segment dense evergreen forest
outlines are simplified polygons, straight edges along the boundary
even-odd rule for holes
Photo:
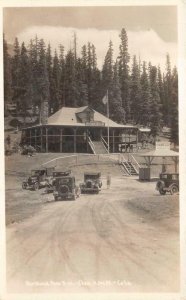
[[[128,51],[128,39],[126,30],[122,29],[120,33],[120,38],[119,55],[115,62],[113,58],[114,46],[111,40],[109,44],[101,71],[97,66],[96,47],[90,42],[86,45],[82,45],[81,54],[77,55],[77,38],[75,33],[74,36],[72,49],[65,51],[64,46],[59,43],[59,48],[53,53],[50,44],[46,45],[43,39],[34,38],[27,47],[24,42],[20,45],[16,37],[14,44],[14,54],[10,56],[5,36],[4,39],[4,96],[5,108],[7,103],[15,103],[18,111],[26,115],[28,109],[32,109],[33,114],[42,107],[42,102],[48,102],[48,107],[49,115],[55,112],[63,106],[72,107],[77,107],[87,105],[106,115],[106,108],[102,101],[102,99],[108,90],[110,113],[110,118],[119,123],[125,124],[126,123],[138,124],[144,126],[150,126],[152,134],[156,136],[163,126],[171,127],[171,141],[178,144],[178,76],[176,67],[172,68],[168,53],[165,58],[165,63],[166,67],[163,73],[160,66],[154,66],[151,62],[141,61],[140,58],[135,56],[131,57]]]

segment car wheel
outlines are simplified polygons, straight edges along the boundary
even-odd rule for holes
[[[39,189],[39,183],[37,181],[34,185],[34,189],[35,191]]]
[[[58,196],[54,196],[54,200],[57,201],[58,200]]]
[[[160,189],[159,192],[161,195],[165,195],[166,193],[166,191],[162,189]]]
[[[175,185],[173,185],[170,189],[171,196],[172,195],[178,193],[179,190],[177,186]]]
[[[24,181],[22,184],[22,188],[25,189],[27,188],[27,185]]]
[[[160,191],[161,189],[162,191],[165,185],[165,183],[161,180],[159,180],[156,185],[156,189]]]

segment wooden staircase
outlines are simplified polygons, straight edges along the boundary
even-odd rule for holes
[[[94,145],[95,154],[107,154],[108,153],[104,145],[101,141],[92,141]]]
[[[130,161],[122,161],[121,164],[123,167],[126,174],[130,176],[135,176],[139,174],[133,163]]]
[[[90,136],[88,139],[88,140],[90,147],[91,148],[93,153],[96,154],[106,154],[108,153],[106,147],[105,147],[103,142],[101,141],[95,141],[91,140]]]

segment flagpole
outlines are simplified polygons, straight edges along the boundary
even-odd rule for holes
[[[108,93],[108,89],[107,91],[107,95],[106,93],[107,97],[107,111],[108,125],[107,131],[108,135],[108,154],[110,151],[110,144],[109,129],[109,104]]]

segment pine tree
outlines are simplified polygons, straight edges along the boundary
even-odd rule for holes
[[[110,105],[110,116],[112,116],[112,108],[111,101],[113,101],[112,96],[113,78],[114,75],[113,70],[113,44],[111,40],[109,43],[109,47],[105,57],[103,66],[102,71],[102,88],[103,92],[102,97],[108,92],[109,101]],[[102,104],[103,108],[102,109],[105,114],[107,113],[105,105]]]
[[[49,43],[47,48],[46,55],[46,64],[48,76],[49,84],[49,114],[54,111],[53,108],[52,98],[53,94],[52,87],[52,81],[53,77],[52,70],[52,60],[51,47]]]
[[[83,64],[82,59],[78,58],[76,62],[76,73],[77,91],[77,102],[78,106],[86,106],[88,103],[88,92],[87,85],[85,81]]]
[[[111,85],[113,81],[113,44],[111,40],[109,43],[109,48],[106,54],[103,66],[102,73],[103,88],[106,90],[111,88]]]
[[[140,114],[140,118],[139,123],[145,126],[148,126],[149,124],[150,118],[150,114],[152,99],[150,88],[149,80],[148,77],[146,64],[147,63],[143,62],[143,68],[140,80],[141,86],[141,97]]]
[[[77,55],[77,36],[75,32],[74,31],[73,42],[73,48],[74,58],[74,62],[76,65]]]
[[[3,54],[4,72],[4,104],[5,104],[9,102],[9,104],[12,100],[12,86],[11,88],[12,83],[11,66],[11,60],[10,56],[8,52],[8,46],[4,36],[3,34]]]
[[[83,74],[82,74],[84,82],[86,82],[87,78],[87,49],[86,45],[83,45],[81,53],[82,69]]]
[[[175,144],[173,145],[178,145],[179,141],[179,136],[178,119],[178,76],[176,66],[173,70],[172,75],[172,92],[171,97],[172,101],[171,112],[171,142]]]
[[[89,105],[91,105],[92,99],[91,95],[92,93],[92,54],[90,41],[87,46],[87,81],[88,95],[88,99]]]
[[[130,88],[131,88],[130,97],[131,115],[133,116],[132,118],[135,123],[139,123],[139,122],[141,118],[141,105],[142,107],[141,98],[141,92],[140,74],[140,70],[137,61],[136,56],[133,57],[133,61],[131,77],[130,83],[131,81]]]
[[[20,49],[19,42],[17,38],[15,38],[14,47],[14,55],[12,59],[12,83],[13,95],[12,100],[17,103],[19,109],[20,95],[20,84],[21,86],[20,77]]]
[[[75,65],[74,54],[71,49],[67,53],[65,63],[65,71],[64,90],[64,94],[65,106],[72,107],[77,107],[77,91],[76,78]]]
[[[29,59],[26,47],[25,46],[24,42],[23,42],[21,47],[20,62],[20,79],[19,85],[20,83],[19,92],[19,107],[23,112],[25,119],[26,117],[28,108],[31,108],[32,104],[33,94],[32,87],[32,83],[31,78],[32,80],[31,68]]]
[[[65,85],[64,87],[65,81],[65,65],[64,50],[64,46],[60,44],[59,49],[59,56],[60,72],[60,101],[59,105],[60,107],[65,106]]]
[[[158,66],[158,80],[157,78],[158,84],[158,88],[160,100],[162,110],[161,108],[161,110],[164,122],[165,122],[165,96],[164,85],[162,76],[160,66]]]
[[[113,45],[111,40],[109,43],[109,47],[107,52],[105,58],[102,71],[102,85],[103,95],[107,93],[105,92],[108,91],[109,105],[109,112],[110,118],[121,123],[125,123],[125,112],[122,106],[122,102],[120,85],[118,73],[118,63],[113,64]]]
[[[88,43],[87,48],[87,69],[86,73],[87,77],[86,81],[88,93],[88,104],[94,108],[98,108],[100,105],[100,72],[97,67],[97,62],[96,51],[95,46],[90,43]]]
[[[122,106],[122,101],[120,85],[118,71],[118,63],[116,62],[113,67],[113,80],[112,85],[109,102],[110,106],[110,116],[113,120],[122,124],[126,122],[125,119],[125,111],[123,107]]]
[[[97,60],[96,49],[94,45],[92,44],[91,50],[92,52],[92,74],[91,91],[91,98],[89,99],[91,104],[93,108],[98,109],[99,109],[100,105],[101,98],[100,93],[101,88],[100,73],[99,69],[97,67]]]
[[[56,50],[55,52],[53,62],[52,74],[51,85],[51,92],[52,104],[53,110],[55,113],[58,109],[59,111],[61,99],[60,98],[60,76],[61,74],[59,61],[58,56]]]
[[[165,122],[167,126],[170,126],[171,120],[171,111],[170,113],[172,103],[171,99],[172,91],[172,81],[171,66],[169,54],[167,54],[166,59],[166,69],[164,85],[165,93],[164,110],[164,116]]]
[[[36,113],[36,107],[40,108],[39,107],[40,100],[39,91],[39,77],[38,58],[38,46],[39,42],[37,37],[36,35],[35,39],[30,41],[29,50],[28,49],[29,58],[31,69],[31,83],[33,95],[33,112]]]
[[[130,57],[128,51],[128,39],[127,34],[125,29],[123,28],[120,35],[121,43],[119,49],[119,75],[121,88],[122,104],[123,107],[126,112],[126,120],[129,120],[130,118],[130,97],[129,99],[130,91],[130,82],[129,69],[129,65]]]
[[[152,100],[150,111],[149,113],[150,115],[151,132],[154,137],[156,137],[161,127],[162,123],[161,105],[160,100],[158,88],[157,77],[157,68],[154,66],[150,66],[150,70],[149,68],[150,74],[150,85]]]
[[[47,69],[46,58],[45,44],[43,39],[41,39],[38,44],[38,90],[39,98],[40,100],[39,105],[41,120],[42,123],[46,123],[47,122],[48,114],[49,94],[49,82]]]

